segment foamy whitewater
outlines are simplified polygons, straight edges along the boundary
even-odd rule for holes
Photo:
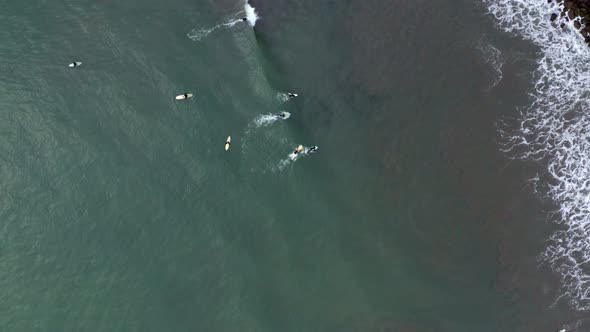
[[[501,132],[506,140],[505,151],[512,157],[537,160],[547,165],[547,175],[551,178],[545,183],[540,183],[541,193],[554,201],[559,209],[553,219],[561,226],[550,239],[548,247],[540,257],[562,276],[563,290],[561,298],[567,299],[573,306],[581,310],[590,310],[590,116],[590,95],[587,91],[590,81],[590,50],[579,33],[573,27],[573,23],[558,19],[552,23],[549,16],[553,13],[560,14],[561,6],[544,0],[483,0],[489,11],[498,21],[501,28],[506,31],[516,33],[540,47],[541,55],[535,75],[534,89],[531,93],[532,105],[521,112],[520,125],[517,130],[506,130]],[[563,22],[567,25],[563,30],[558,26]]]
[[[187,33],[188,38],[194,41],[199,41],[218,29],[221,28],[230,28],[239,23],[244,22],[241,18],[239,19],[232,18],[223,23],[218,24],[210,28],[204,28],[194,29]],[[254,8],[247,1],[244,6],[244,11],[246,15],[247,21],[253,28],[256,22],[259,18]]]
[[[256,12],[255,13],[255,8],[251,6],[248,2],[246,2],[244,7],[246,14],[247,20],[248,18],[248,23],[253,27],[254,27],[256,22],[259,18]]]
[[[278,114],[262,114],[258,116],[254,119],[252,124],[249,126],[253,126],[256,128],[267,126],[277,121],[278,120],[285,120],[289,118],[291,113],[287,112],[283,112],[287,115],[286,116],[285,118],[281,118]]]
[[[504,63],[504,59],[500,50],[495,47],[491,44],[487,42],[482,38],[477,45],[477,49],[481,52],[485,62],[490,65],[493,72],[493,77],[491,85],[487,88],[490,90],[498,84],[501,80],[503,76],[502,72],[502,68]]]
[[[276,95],[276,100],[281,103],[283,103],[289,100],[290,99],[288,94],[287,93],[279,92]]]

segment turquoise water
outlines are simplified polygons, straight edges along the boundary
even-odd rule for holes
[[[497,215],[488,215],[504,188],[493,179],[504,162],[496,154],[496,119],[511,108],[498,107],[497,98],[510,105],[526,100],[526,95],[514,93],[513,86],[526,85],[527,67],[514,66],[492,94],[488,89],[494,73],[476,47],[483,38],[507,49],[520,42],[499,35],[478,5],[466,3],[460,8],[450,2],[397,4],[386,1],[255,3],[261,18],[254,29],[245,23],[219,28],[197,42],[187,37],[189,31],[210,28],[242,17],[243,4],[236,1],[174,0],[165,2],[147,1],[3,2],[0,17],[0,91],[0,243],[0,331],[500,331],[532,331],[522,309],[528,306],[515,290],[498,289],[498,238],[487,234]],[[289,162],[284,161],[297,144],[320,146],[318,153]],[[258,127],[256,118],[286,109],[292,118]],[[280,91],[298,91],[300,98],[284,102],[276,97]],[[529,57],[533,53],[525,44],[505,57]],[[174,101],[174,95],[192,91],[196,97],[182,102]],[[227,135],[232,135],[232,148],[226,153],[223,148]],[[69,69],[68,62],[83,61],[81,68]]]

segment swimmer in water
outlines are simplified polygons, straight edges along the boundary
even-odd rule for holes
[[[241,18],[243,19],[241,20],[245,22],[249,20],[248,19],[247,17],[243,17],[245,18]]]
[[[301,145],[299,145],[289,156],[291,160],[294,160],[297,156],[299,154],[303,151],[303,146]]]

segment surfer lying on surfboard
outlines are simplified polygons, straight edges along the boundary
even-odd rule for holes
[[[68,66],[71,68],[73,68],[81,65],[83,63],[81,62],[76,61],[71,63]]]
[[[305,153],[313,153],[317,151],[318,150],[318,146],[313,146],[311,147],[306,149]]]
[[[231,136],[228,136],[226,140],[225,147],[226,152],[228,150],[229,150],[231,143]]]
[[[174,98],[177,100],[182,100],[187,99],[192,97],[194,95],[191,93],[185,93],[180,95],[179,95]]]
[[[298,145],[296,149],[289,155],[289,157],[291,160],[295,160],[296,157],[303,151],[303,147],[302,145]]]
[[[318,150],[318,146],[304,147],[301,145],[299,145],[289,156],[289,157],[291,160],[295,160],[299,155],[304,155],[312,153],[314,153]]]

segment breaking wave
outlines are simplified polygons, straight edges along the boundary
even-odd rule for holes
[[[539,47],[540,57],[537,61],[534,86],[531,92],[531,105],[521,111],[518,129],[502,131],[505,140],[504,151],[512,157],[535,160],[547,165],[547,174],[535,180],[543,179],[540,193],[551,199],[558,208],[552,219],[559,225],[557,231],[550,237],[548,246],[541,256],[542,260],[553,268],[561,276],[563,288],[560,298],[565,299],[579,310],[590,310],[590,115],[590,93],[588,89],[590,81],[590,49],[571,21],[559,17],[554,23],[550,19],[552,14],[559,14],[563,8],[558,3],[536,0],[482,0],[503,30],[520,35]]]

